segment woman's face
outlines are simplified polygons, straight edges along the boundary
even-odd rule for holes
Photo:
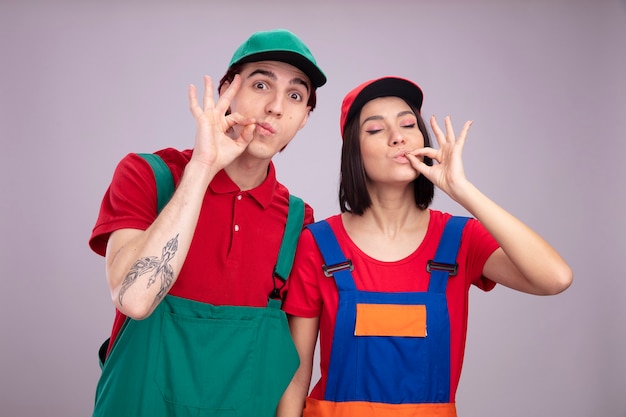
[[[376,183],[408,183],[416,179],[419,174],[412,167],[405,156],[405,152],[424,147],[424,137],[419,129],[416,116],[409,106],[403,99],[396,97],[382,97],[370,101],[362,108],[359,119],[360,129],[360,146],[364,166],[369,181]]]

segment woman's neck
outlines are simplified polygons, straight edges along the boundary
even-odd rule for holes
[[[416,250],[426,234],[430,217],[430,212],[419,208],[416,204],[412,193],[394,197],[390,195],[383,196],[379,194],[372,196],[372,204],[361,216],[350,213],[342,213],[342,220],[345,229],[352,240],[363,252],[376,259],[384,261],[393,261],[402,259]]]

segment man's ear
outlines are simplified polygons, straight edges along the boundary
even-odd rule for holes
[[[228,81],[224,81],[224,82],[221,86],[218,92],[219,95],[221,96],[223,92],[227,90],[230,84],[230,82]]]
[[[230,82],[228,81],[224,81],[224,82],[219,89],[218,93],[220,97],[221,96],[223,92],[227,90],[230,84]],[[232,113],[231,112],[230,105],[225,114],[227,116]]]

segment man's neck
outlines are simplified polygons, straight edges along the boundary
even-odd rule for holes
[[[246,158],[245,155],[242,155],[225,168],[225,171],[233,182],[243,191],[255,188],[261,184],[267,177],[269,166],[271,160],[262,160],[255,158]]]

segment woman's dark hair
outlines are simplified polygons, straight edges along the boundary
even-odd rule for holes
[[[227,82],[231,84],[235,76],[235,75],[241,73],[244,64],[234,64],[228,69],[226,73],[222,78],[219,83],[218,92],[221,91],[222,86]],[[310,106],[310,111],[313,111],[316,105],[316,89],[310,82],[309,86],[311,89],[307,103],[307,106]]]
[[[360,142],[360,112],[346,123],[343,134],[343,142],[341,158],[341,165],[339,195],[339,203],[341,212],[346,212],[361,215],[371,206],[372,202],[366,186],[367,178],[361,155]],[[434,184],[423,175],[419,175],[413,182],[416,206],[425,210],[432,202],[434,195]],[[418,109],[410,103],[407,103],[416,116],[419,129],[424,138],[424,147],[430,146],[430,138],[424,122]],[[427,165],[432,166],[432,159],[424,156],[424,161]]]

